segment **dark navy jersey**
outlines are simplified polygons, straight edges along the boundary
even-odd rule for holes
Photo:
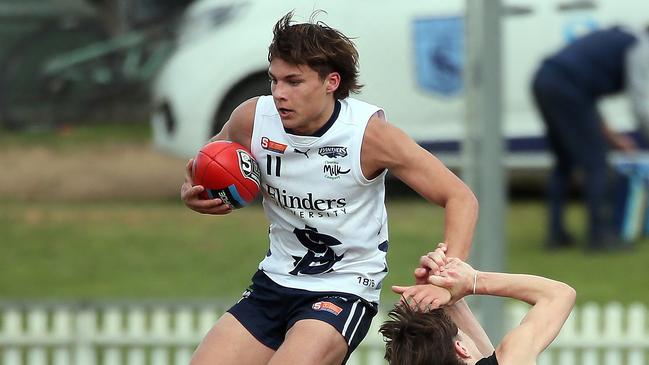
[[[477,362],[476,365],[498,365],[498,360],[497,362],[495,351],[491,356],[482,359]]]
[[[626,77],[626,56],[628,51],[637,40],[637,36],[619,26],[595,31],[574,41],[547,59],[546,63],[559,67],[579,88],[593,98],[618,93],[625,89]]]

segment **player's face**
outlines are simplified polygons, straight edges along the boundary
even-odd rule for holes
[[[285,128],[292,129],[295,133],[306,135],[316,132],[329,118],[333,112],[334,102],[333,94],[340,82],[340,75],[336,72],[328,74],[323,81],[318,73],[306,65],[293,65],[279,58],[273,58],[268,71],[271,82],[271,90],[276,108]]]

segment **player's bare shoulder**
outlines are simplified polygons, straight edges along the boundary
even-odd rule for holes
[[[238,143],[249,149],[251,142],[256,107],[259,97],[254,97],[240,104],[232,113],[229,119],[221,131],[212,140],[230,140]]]
[[[402,131],[376,114],[369,119],[363,138],[361,153],[361,164],[364,176],[369,179],[376,177],[385,169],[392,169],[399,160],[400,155],[399,151],[402,147],[403,138],[410,139]]]

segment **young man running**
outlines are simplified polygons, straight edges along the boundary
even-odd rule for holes
[[[437,159],[418,145],[403,132],[387,122],[382,108],[348,97],[362,88],[358,81],[358,53],[348,37],[320,22],[293,24],[290,12],[276,23],[268,55],[272,95],[253,98],[237,107],[215,140],[232,140],[249,148],[260,166],[264,210],[270,222],[269,234],[270,248],[252,279],[252,285],[239,302],[220,318],[195,352],[191,365],[214,364],[343,364],[366,334],[377,309],[382,282],[387,273],[388,234],[384,184],[385,174],[389,171],[430,202],[445,208],[445,238],[450,255],[464,258],[468,254],[477,217],[478,204],[471,190]],[[192,185],[190,160],[180,195],[187,206],[200,213],[222,215],[232,210],[219,199],[202,200],[198,197],[205,187]],[[438,268],[434,262],[423,263],[430,271]]]

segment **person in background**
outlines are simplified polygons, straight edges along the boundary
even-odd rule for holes
[[[637,31],[618,26],[609,28],[594,31],[570,43],[543,61],[533,78],[532,89],[534,100],[545,125],[550,148],[555,158],[555,164],[551,174],[549,186],[549,222],[547,236],[547,248],[554,249],[570,246],[574,241],[565,226],[564,210],[572,176],[577,169],[583,172],[583,192],[588,214],[587,250],[610,250],[624,247],[613,224],[613,181],[608,167],[607,154],[609,147],[625,152],[631,152],[637,149],[636,141],[609,128],[606,119],[598,110],[598,103],[603,97],[624,92],[628,94],[634,115],[645,134],[649,129],[649,30]]]

